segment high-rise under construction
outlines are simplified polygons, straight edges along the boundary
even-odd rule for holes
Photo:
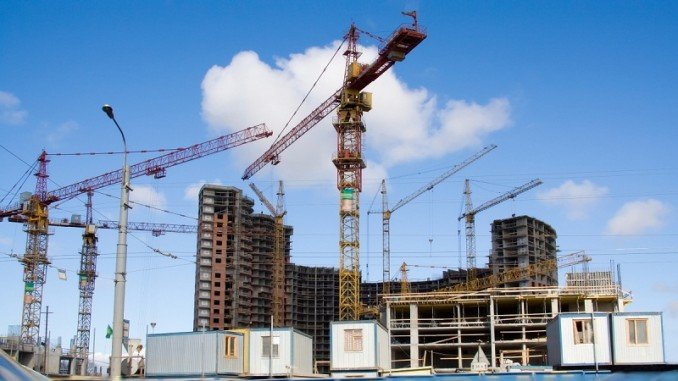
[[[199,194],[199,219],[193,329],[198,330],[202,329],[217,330],[248,327],[260,327],[270,324],[272,287],[271,280],[273,269],[272,259],[274,242],[275,222],[273,217],[263,214],[253,214],[254,201],[243,194],[242,190],[234,187],[217,185],[204,185]],[[284,261],[289,262],[291,227],[285,225],[285,250]]]
[[[498,220],[494,220],[491,227],[492,237],[492,249],[489,259],[489,267],[495,275],[517,267],[524,267],[548,260],[555,260],[557,253],[556,239],[557,235],[555,229],[546,223],[534,218],[525,215]],[[540,272],[534,275],[503,285],[507,287],[527,287],[556,286],[558,282],[557,272],[555,268],[549,272]]]

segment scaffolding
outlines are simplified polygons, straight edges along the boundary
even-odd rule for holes
[[[594,286],[499,288],[473,292],[435,292],[385,296],[387,325],[391,335],[394,368],[431,366],[440,371],[447,370],[470,369],[472,360],[479,346],[490,356],[492,367],[497,367],[508,361],[525,365],[546,365],[546,324],[561,312],[606,312],[623,311],[625,305],[631,302],[630,295],[622,291],[618,285],[613,284],[606,287]]]

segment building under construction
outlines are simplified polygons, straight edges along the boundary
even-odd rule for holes
[[[572,285],[563,289],[557,289],[557,272],[554,266],[546,271],[532,273],[494,286],[491,290],[458,293],[438,292],[467,281],[469,275],[466,270],[447,270],[438,278],[407,283],[404,291],[402,282],[391,282],[389,296],[382,295],[383,284],[362,282],[360,298],[363,305],[374,307],[381,305],[380,319],[389,326],[392,334],[394,367],[433,365],[437,367],[468,368],[479,343],[493,355],[527,364],[540,363],[545,355],[544,325],[560,311],[620,311],[626,299],[620,299],[618,290],[609,277],[604,281],[582,280],[582,276],[570,276]],[[273,289],[272,281],[275,220],[273,216],[254,213],[254,201],[237,188],[218,185],[204,185],[199,194],[199,237],[198,241],[195,292],[194,330],[219,330],[250,327],[266,327],[271,325]],[[290,262],[292,227],[284,226],[284,326],[297,328],[313,337],[316,367],[320,371],[328,369],[330,356],[330,323],[339,318],[339,272],[336,268],[305,266]],[[492,222],[492,249],[490,257],[490,269],[479,269],[474,273],[480,278],[556,258],[556,231],[547,224],[527,215],[496,221]],[[579,291],[595,283],[604,292],[587,297]],[[367,312],[376,313],[377,308],[368,308]]]
[[[537,219],[527,216],[514,216],[510,218],[493,221],[491,228],[492,236],[492,247],[489,259],[489,266],[493,274],[503,273],[513,268],[533,265],[537,263],[555,259],[557,254],[556,239],[556,231],[549,225]],[[540,272],[504,285],[508,287],[526,287],[557,286],[558,282],[557,269],[549,272]]]
[[[193,329],[221,330],[235,328],[266,326],[270,324],[272,285],[271,280],[273,268],[272,258],[275,223],[273,217],[263,214],[253,214],[254,201],[243,195],[242,190],[233,187],[216,185],[204,185],[199,193],[199,226],[198,230],[194,312]],[[288,226],[284,230],[285,240],[284,261],[289,263],[290,238],[292,234],[292,228]]]
[[[473,368],[473,361],[480,349],[490,357],[484,368],[512,364],[523,365],[548,365],[547,350],[546,325],[561,312],[624,312],[624,306],[631,301],[630,296],[622,291],[619,285],[613,282],[609,271],[606,276],[607,282],[598,281],[594,284],[583,284],[581,274],[572,276],[577,282],[568,282],[564,288],[550,287],[495,288],[474,292],[441,292],[389,295],[384,297],[387,309],[386,324],[390,332],[391,339],[392,367],[397,368],[430,366],[439,371]]]

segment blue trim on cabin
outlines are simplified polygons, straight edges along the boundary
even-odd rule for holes
[[[305,336],[312,339],[313,337],[310,335],[306,333],[291,327],[276,327],[272,329],[273,332],[285,332],[287,331]],[[257,327],[259,328],[245,328],[248,330],[252,332],[258,332],[262,331],[267,332],[271,331],[271,329],[269,328]]]
[[[615,312],[611,313],[614,316],[651,316],[662,315],[662,312]]]
[[[373,324],[374,344],[374,351],[375,365],[378,369],[379,365],[379,355],[378,348],[379,344],[377,328],[376,323],[374,326]]]
[[[290,353],[290,366],[293,367],[295,366],[294,359],[294,355],[295,351],[294,342],[295,333],[292,329],[292,331],[290,335]]]
[[[662,343],[663,362],[666,362],[665,343],[664,336],[664,331],[663,316],[661,312],[660,313],[660,323]]]
[[[148,334],[148,337],[155,337],[178,336],[200,335],[204,334],[205,335],[223,334],[231,336],[244,336],[242,333],[225,330],[221,330],[219,331],[206,331],[204,332],[200,331],[194,332],[196,331],[180,332],[173,332],[153,334]]]

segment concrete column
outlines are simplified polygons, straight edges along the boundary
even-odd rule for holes
[[[390,349],[389,347],[391,362],[390,367],[393,368],[394,351],[392,342],[391,337],[392,337],[391,332],[391,315],[390,302],[386,302],[385,313],[385,325],[387,329],[387,336],[389,341]]]
[[[593,307],[593,303],[592,299],[585,299],[584,302],[584,312],[589,313],[590,313],[594,312]]]
[[[418,349],[419,345],[418,328],[418,305],[413,302],[410,306],[410,367],[419,367],[418,358]]]
[[[552,298],[551,301],[551,317],[555,317],[559,312],[559,302],[558,304],[559,299],[557,298]]]
[[[497,367],[496,358],[495,332],[494,328],[495,322],[495,307],[494,300],[491,295],[489,299],[490,319],[490,336],[491,364],[491,368]]]
[[[461,369],[463,367],[462,352],[462,346],[461,348],[462,340],[462,332],[460,328],[458,328],[457,331],[457,340],[458,346],[457,350],[458,354],[458,364],[457,368]],[[457,304],[456,306],[457,312],[457,323],[458,327],[460,325],[462,321],[461,310],[461,305]]]
[[[522,365],[525,366],[529,364],[525,357],[525,354],[527,350],[526,341],[526,327],[525,325],[527,320],[525,315],[526,313],[526,300],[520,300],[521,327],[522,335],[521,334],[522,340]]]

